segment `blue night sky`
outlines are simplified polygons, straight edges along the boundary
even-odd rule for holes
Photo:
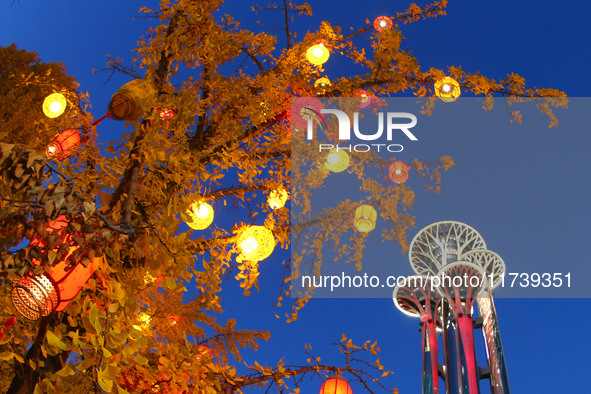
[[[590,261],[587,252],[590,214],[586,203],[591,192],[589,149],[591,145],[588,122],[582,116],[589,107],[591,51],[590,4],[582,1],[558,2],[546,0],[480,2],[463,0],[449,2],[448,15],[403,26],[404,46],[408,47],[424,69],[461,65],[466,72],[479,72],[496,80],[514,72],[524,77],[528,86],[558,88],[572,97],[582,97],[573,102],[572,111],[578,115],[559,117],[560,127],[549,129],[542,115],[524,116],[524,126],[513,125],[500,114],[479,113],[478,119],[458,120],[458,126],[442,128],[442,132],[420,135],[418,145],[410,145],[398,159],[432,161],[447,154],[454,156],[457,166],[443,176],[441,195],[423,194],[420,182],[408,181],[418,194],[414,209],[417,227],[409,233],[411,238],[421,227],[439,220],[459,220],[470,224],[482,234],[489,248],[503,256],[509,271],[533,272],[536,266],[561,272],[578,269],[581,277],[590,277],[583,269]],[[305,364],[304,343],[310,343],[324,363],[339,363],[338,352],[329,345],[340,340],[342,332],[357,343],[378,339],[382,352],[380,361],[395,374],[384,380],[402,393],[419,394],[421,386],[419,322],[398,312],[390,298],[368,298],[316,299],[310,301],[294,324],[275,318],[271,306],[278,291],[276,280],[284,269],[280,263],[288,254],[277,249],[270,258],[261,263],[260,291],[244,298],[231,288],[224,305],[228,317],[236,317],[240,328],[272,330],[273,338],[257,352],[245,351],[246,361],[273,364],[283,357],[288,364]],[[130,60],[132,50],[150,22],[144,19],[133,19],[141,5],[156,7],[155,3],[106,0],[98,2],[64,0],[53,2],[22,0],[12,6],[6,0],[0,7],[0,46],[15,42],[19,48],[37,52],[45,62],[63,62],[81,85],[80,90],[89,92],[95,118],[104,115],[110,96],[130,77],[117,75],[105,86],[106,73],[92,74],[92,70],[104,68],[107,54]],[[574,282],[577,298],[524,298],[497,298],[496,303],[511,387],[514,393],[588,393],[586,378],[591,365],[589,361],[590,291],[580,282]],[[344,27],[363,27],[367,19],[404,10],[410,2],[376,1],[310,1],[315,16],[298,18],[292,27],[301,38],[306,31],[315,31],[323,19]],[[252,14],[246,1],[233,0],[223,10],[240,20],[245,28],[259,29],[256,19],[273,25],[275,14]],[[387,245],[377,242],[375,257],[395,266],[396,274],[412,274],[407,259],[397,244]],[[355,72],[350,65],[335,55],[323,66],[330,79]],[[123,123],[106,120],[98,128],[101,143],[117,138],[123,131]],[[301,393],[317,393],[321,383],[316,379],[303,382]],[[364,388],[353,383],[354,393],[364,393]],[[485,353],[481,343],[477,343],[481,356]],[[361,45],[370,33],[355,42]],[[488,392],[487,384],[482,382],[483,393]]]

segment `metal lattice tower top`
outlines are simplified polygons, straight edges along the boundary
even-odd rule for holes
[[[491,290],[497,287],[501,283],[506,271],[506,267],[502,258],[496,253],[489,250],[473,250],[466,253],[462,256],[463,260],[479,265],[485,272],[487,279],[487,286],[486,290]]]
[[[457,261],[447,265],[439,272],[438,277],[440,282],[437,291],[447,300],[453,311],[457,314],[471,314],[473,304],[476,299],[487,286],[487,278],[483,269],[477,264],[466,261]]]
[[[437,275],[440,270],[445,266],[459,260],[463,260],[463,255],[472,250],[481,250],[486,249],[486,244],[482,236],[472,227],[464,223],[456,221],[440,221],[427,226],[420,230],[415,236],[411,242],[409,250],[409,259],[412,267],[415,272],[420,275]]]
[[[393,300],[396,307],[403,313],[412,317],[420,317],[422,322],[431,319],[438,319],[439,314],[438,312],[441,302],[441,297],[432,283],[432,278],[425,275],[413,275],[405,278],[405,282],[404,286],[397,286],[393,292]]]

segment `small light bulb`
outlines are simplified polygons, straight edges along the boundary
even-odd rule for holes
[[[240,243],[241,248],[242,250],[245,254],[249,254],[253,253],[257,248],[258,250],[258,244],[257,240],[253,237],[248,237]]]
[[[380,27],[386,27],[387,23],[386,21],[382,19],[379,23]]]
[[[394,172],[397,174],[401,174],[403,172],[399,169],[398,169]]]
[[[335,164],[338,162],[339,158],[338,154],[336,153],[330,153],[327,158],[327,162],[331,164]]]
[[[195,213],[198,217],[203,218],[207,217],[209,213],[209,210],[207,206],[205,205],[200,205],[198,209]]]
[[[443,93],[448,93],[452,90],[452,86],[448,84],[444,84],[441,89]]]
[[[56,113],[60,112],[60,111],[62,107],[61,103],[57,101],[55,101],[50,104],[49,108],[52,113]]]
[[[322,57],[323,53],[323,52],[322,48],[315,48],[313,52],[313,54],[314,56],[319,58]]]

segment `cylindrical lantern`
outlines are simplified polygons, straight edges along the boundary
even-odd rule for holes
[[[369,205],[361,205],[356,209],[354,219],[354,224],[358,231],[364,233],[368,233],[375,229],[377,217],[377,212],[373,206]]]
[[[282,208],[285,204],[288,198],[288,192],[284,189],[282,188],[271,191],[270,193],[267,200],[270,207],[274,210],[276,210]]]
[[[75,129],[68,129],[53,137],[51,141],[46,150],[46,155],[48,158],[55,157],[59,160],[61,160],[71,155],[73,151],[77,149],[81,141],[80,133]]]
[[[187,224],[193,229],[198,230],[202,230],[208,227],[213,221],[214,215],[214,211],[211,205],[207,203],[201,201],[197,201],[192,204],[186,212],[188,219]]]
[[[63,94],[57,93],[52,93],[45,98],[42,107],[44,113],[47,117],[52,118],[56,118],[63,114],[67,106],[67,102]]]
[[[393,24],[393,23],[392,19],[386,16],[378,16],[374,21],[373,25],[376,30],[376,31],[381,32],[387,29],[388,29],[392,28]]]
[[[446,102],[452,102],[456,100],[461,94],[461,90],[459,85],[457,81],[450,77],[444,77],[436,82],[434,86],[436,96],[442,100]]]
[[[338,148],[334,148],[330,150],[328,155],[324,164],[325,168],[331,171],[336,173],[341,172],[347,169],[350,163],[350,158],[346,151]]]
[[[320,66],[326,62],[330,56],[330,52],[327,47],[328,42],[325,40],[319,40],[316,44],[309,47],[306,53],[307,60],[314,65]]]
[[[335,377],[329,379],[325,381],[320,390],[319,394],[353,394],[353,392],[347,381],[341,378]]]
[[[95,258],[85,266],[81,261],[68,269],[67,257],[78,248],[70,235],[63,235],[63,242],[71,245],[68,254],[58,263],[51,267],[49,271],[40,275],[31,275],[15,280],[11,295],[12,302],[20,314],[31,320],[36,320],[43,316],[47,316],[54,311],[61,311],[73,300],[103,260],[103,257]],[[61,216],[55,221],[49,222],[45,233],[51,233],[55,231],[61,235],[67,224],[66,216]],[[33,239],[30,244],[44,246],[44,240]],[[35,265],[42,264],[38,260],[32,259]]]
[[[275,239],[271,230],[263,226],[249,226],[242,229],[238,235],[237,244],[241,254],[241,259],[256,262],[260,261],[270,256],[274,249],[275,245]]]
[[[149,99],[156,95],[156,91],[154,85],[149,81],[137,79],[124,84],[112,97],[107,108],[111,118],[115,120],[138,121],[143,115],[148,107]]]
[[[400,161],[393,161],[389,166],[389,178],[392,182],[400,184],[404,183],[408,180],[409,176],[409,168],[404,162]]]

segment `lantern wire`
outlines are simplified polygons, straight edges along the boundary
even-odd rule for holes
[[[106,114],[97,120],[91,123],[93,124],[90,125],[95,126],[102,122],[105,118],[109,117],[110,113],[108,111],[107,114]]]

